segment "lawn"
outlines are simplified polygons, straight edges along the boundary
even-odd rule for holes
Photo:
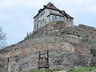
[[[28,72],[48,72],[59,71],[64,70],[62,69],[42,69],[38,70],[33,70]]]
[[[69,72],[80,72],[87,71],[91,71],[96,70],[96,67],[84,67],[82,68],[73,68],[66,71]],[[33,70],[28,72],[50,72],[61,71],[65,69],[41,69],[39,70]]]

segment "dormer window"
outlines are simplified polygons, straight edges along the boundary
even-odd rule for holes
[[[53,6],[53,4],[50,4],[50,6]]]

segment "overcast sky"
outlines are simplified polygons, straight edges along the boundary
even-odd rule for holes
[[[26,36],[27,32],[32,32],[33,30],[33,18],[37,13],[39,9],[43,7],[43,5],[45,5],[49,2],[51,2],[58,8],[62,10],[64,10],[70,15],[74,17],[74,25],[83,24],[96,27],[96,0],[0,0],[0,27],[4,28],[3,29],[3,32],[7,33],[6,34],[7,40],[6,40],[8,44],[8,45],[16,43],[21,40]]]

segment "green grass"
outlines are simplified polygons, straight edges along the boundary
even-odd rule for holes
[[[85,67],[83,68],[73,68],[66,71],[69,72],[80,72],[87,71],[91,71],[96,70],[96,67]],[[28,72],[48,72],[61,71],[65,69],[41,69],[39,70],[33,70]]]
[[[33,70],[28,72],[48,72],[59,71],[64,70],[62,69],[42,69],[38,70]]]
[[[96,70],[96,67],[88,67],[86,68],[78,68],[70,69],[66,72],[80,72],[87,71],[91,71]]]

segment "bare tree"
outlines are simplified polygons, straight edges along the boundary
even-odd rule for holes
[[[2,28],[0,26],[0,49],[4,47],[5,47],[5,38],[6,40],[5,35],[2,31]]]

